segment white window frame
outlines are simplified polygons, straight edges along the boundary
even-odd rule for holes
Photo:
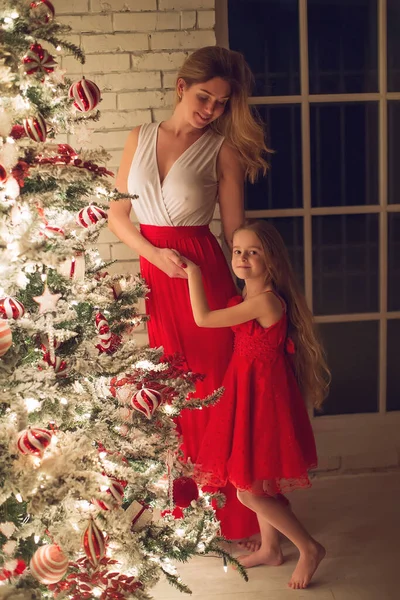
[[[307,0],[298,0],[299,10],[300,70],[300,94],[288,96],[268,96],[252,97],[249,103],[260,105],[299,104],[301,108],[303,208],[252,210],[245,215],[252,218],[281,217],[303,217],[304,251],[304,270],[305,292],[308,303],[312,309],[312,217],[316,215],[337,215],[374,213],[379,215],[379,311],[368,313],[315,316],[316,323],[328,323],[372,321],[379,321],[379,408],[377,413],[362,413],[338,415],[311,416],[316,434],[340,431],[347,436],[343,451],[350,452],[353,440],[348,440],[348,432],[359,429],[358,442],[364,440],[361,449],[369,450],[373,439],[379,432],[379,442],[382,449],[382,427],[386,437],[385,442],[398,444],[400,419],[400,411],[386,412],[387,352],[387,320],[400,319],[400,311],[389,313],[387,307],[388,285],[388,213],[400,212],[400,204],[388,204],[387,192],[388,186],[387,165],[388,161],[387,150],[387,104],[389,100],[400,100],[400,92],[387,92],[387,0],[377,0],[379,92],[375,93],[335,94],[309,94]],[[310,105],[314,103],[335,103],[372,101],[378,103],[379,111],[379,204],[373,205],[326,207],[311,207]],[[228,0],[216,0],[216,43],[229,49],[228,18]],[[328,445],[338,438],[336,437],[326,441]]]

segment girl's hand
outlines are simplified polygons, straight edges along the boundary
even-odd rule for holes
[[[185,263],[179,253],[175,250],[167,248],[157,248],[153,259],[151,262],[162,271],[171,278],[183,278],[187,280],[188,276],[183,267]]]
[[[184,269],[189,275],[195,271],[201,270],[199,269],[201,268],[189,259],[183,256],[181,256],[182,260],[184,264]]]

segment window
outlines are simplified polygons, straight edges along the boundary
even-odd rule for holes
[[[268,144],[276,152],[270,156],[271,169],[266,178],[246,187],[246,211],[249,218],[272,219],[284,238],[321,332],[333,377],[332,388],[322,416],[369,413],[384,414],[400,409],[400,166],[400,2],[396,0],[219,0],[219,20],[217,12],[217,35],[221,44],[243,53],[255,75],[255,92],[251,102],[264,120]]]

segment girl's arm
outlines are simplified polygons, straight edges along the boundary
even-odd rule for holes
[[[130,218],[131,207],[131,201],[128,199],[111,202],[108,214],[108,227],[118,238],[130,248],[156,266],[170,277],[187,278],[186,274],[182,267],[183,263],[178,252],[171,249],[161,249],[157,248],[144,238],[132,222]],[[137,148],[140,127],[136,127],[128,136],[115,185],[120,193],[128,193],[127,182],[132,160]]]
[[[202,279],[201,271],[199,267],[187,259],[182,257],[187,265],[190,298],[195,322],[199,327],[214,328],[229,327],[266,316],[271,314],[271,304],[268,296],[271,294],[260,294],[235,306],[219,310],[210,310],[207,300]],[[271,323],[276,321],[275,316]]]
[[[244,170],[240,160],[239,152],[224,142],[219,153],[217,164],[219,188],[218,186],[218,193],[222,226],[225,240],[230,248],[232,248],[232,240],[234,231],[240,227],[243,223],[245,218],[244,211]]]

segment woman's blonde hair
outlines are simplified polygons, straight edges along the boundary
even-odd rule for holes
[[[296,351],[293,357],[294,368],[299,386],[306,401],[312,403],[316,408],[320,408],[328,392],[331,377],[323,349],[316,332],[312,315],[292,267],[287,249],[279,233],[273,225],[265,221],[255,221],[247,223],[236,231],[246,229],[254,232],[260,240],[265,256],[268,273],[268,281],[285,302],[287,307],[288,325],[288,335],[294,342]]]
[[[199,49],[192,53],[185,61],[178,73],[177,80],[182,78],[189,87],[194,84],[203,83],[217,77],[229,82],[231,90],[230,97],[223,114],[210,125],[215,132],[224,136],[229,144],[236,148],[240,155],[245,171],[245,175],[251,182],[255,181],[260,170],[264,175],[269,167],[264,155],[269,151],[265,143],[265,135],[262,122],[257,112],[250,109],[248,101],[253,81],[253,76],[249,67],[240,53],[216,46],[212,46]]]

